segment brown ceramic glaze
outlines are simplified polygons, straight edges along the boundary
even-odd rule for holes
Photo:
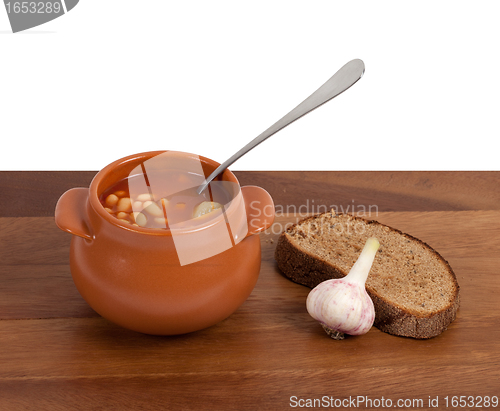
[[[70,251],[70,264],[72,276],[78,290],[91,307],[102,316],[124,327],[143,333],[161,335],[182,334],[202,329],[215,324],[232,314],[247,298],[255,286],[260,271],[261,255],[260,238],[255,234],[270,226],[274,219],[274,204],[269,194],[261,188],[253,186],[242,187],[241,191],[247,213],[238,217],[247,219],[249,232],[241,242],[221,253],[201,261],[181,267],[170,231],[137,227],[122,222],[105,211],[99,200],[100,193],[125,177],[140,163],[163,152],[150,152],[133,155],[119,160],[107,166],[95,176],[89,188],[74,188],[63,194],[57,204],[55,214],[56,224],[63,230],[73,234]],[[200,156],[205,174],[208,175],[220,164]],[[238,183],[234,174],[227,169],[221,178]],[[234,213],[241,213],[236,207]],[[193,156],[185,153],[178,153],[187,156]]]

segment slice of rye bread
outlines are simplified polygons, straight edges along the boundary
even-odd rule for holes
[[[380,243],[380,247],[375,258],[366,283],[366,289],[373,301],[376,314],[374,325],[382,331],[396,335],[424,339],[436,336],[443,332],[456,317],[456,313],[459,306],[459,287],[455,274],[446,260],[426,243],[412,236],[378,222],[346,214],[338,214],[328,212],[307,218],[288,228],[279,238],[275,253],[278,266],[285,276],[293,281],[311,288],[328,279],[345,277],[348,273],[360,254],[368,237],[376,237]]]

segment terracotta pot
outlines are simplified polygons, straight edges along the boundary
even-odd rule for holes
[[[136,227],[122,222],[109,214],[100,203],[99,196],[108,188],[129,175],[132,170],[142,163],[164,152],[159,151],[137,154],[118,160],[101,170],[95,177],[88,188],[74,188],[64,193],[58,201],[55,212],[55,220],[58,227],[73,234],[70,251],[70,268],[76,286],[82,296],[94,310],[105,318],[126,328],[147,334],[168,335],[188,333],[214,325],[232,314],[249,296],[255,285],[260,271],[261,257],[260,237],[255,234],[269,227],[274,222],[274,205],[271,197],[264,189],[254,186],[241,187],[241,202],[233,201],[227,209],[227,216],[234,220],[247,220],[248,232],[235,245],[220,253],[188,265],[181,265],[171,230]],[[185,153],[174,152],[180,157],[199,159],[206,177],[220,164],[209,159]],[[221,179],[239,184],[234,174],[226,170]],[[179,233],[183,238],[196,240],[195,233],[187,229]],[[197,227],[195,231],[203,231],[206,227]]]

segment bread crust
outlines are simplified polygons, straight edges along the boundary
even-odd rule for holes
[[[367,286],[367,291],[373,301],[376,315],[374,325],[382,331],[390,334],[421,339],[426,339],[434,337],[442,333],[455,318],[460,302],[459,286],[455,275],[449,263],[435,250],[424,242],[406,233],[373,220],[368,220],[360,217],[349,215],[349,217],[362,223],[370,225],[374,224],[385,227],[412,241],[416,241],[428,249],[442,262],[444,267],[448,272],[455,288],[455,294],[453,300],[448,306],[441,310],[425,316],[414,314],[381,296]],[[297,283],[313,288],[323,281],[334,278],[341,278],[348,274],[331,263],[311,254],[305,250],[297,248],[288,232],[308,220],[319,219],[328,212],[306,218],[293,225],[280,235],[275,252],[275,258],[279,268],[287,278]]]

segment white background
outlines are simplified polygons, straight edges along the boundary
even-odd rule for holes
[[[240,1],[83,0],[65,16],[25,32],[12,34],[3,5],[0,9],[0,170],[97,170],[120,157],[143,151],[169,149],[202,154],[220,163],[302,101],[349,60],[360,57],[366,64],[366,75],[351,89],[277,134],[233,165],[234,170],[495,170],[499,168],[497,141],[500,136],[500,2],[496,1],[289,1]]]

